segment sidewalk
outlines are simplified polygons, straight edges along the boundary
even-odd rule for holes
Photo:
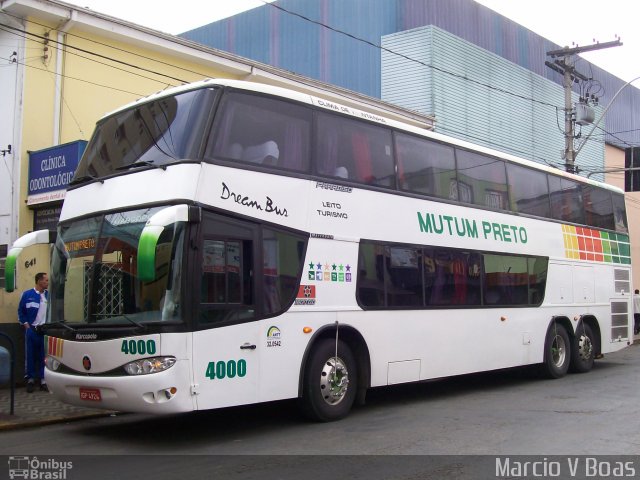
[[[50,393],[39,391],[36,385],[36,391],[30,394],[26,392],[26,387],[16,387],[14,405],[14,415],[10,415],[10,404],[11,392],[10,388],[0,388],[0,432],[4,430],[23,428],[101,416],[105,416],[115,413],[110,411],[73,406],[59,402]]]

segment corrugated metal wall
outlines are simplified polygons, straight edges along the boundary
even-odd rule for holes
[[[249,58],[379,98],[380,94],[380,49],[301,18],[281,11],[269,5],[260,7],[182,34],[186,38]],[[279,6],[315,21],[349,33],[366,41],[379,45],[381,35],[396,32],[396,0],[281,0],[276,2]]]
[[[382,52],[382,99],[405,107],[436,116],[436,131],[543,163],[561,164],[560,153],[564,146],[564,137],[558,125],[563,123],[564,115],[561,109],[564,103],[564,94],[561,86],[505,59],[439,28],[430,26],[384,36],[381,46],[396,53]],[[601,171],[604,167],[604,144],[591,142],[580,152],[578,165],[585,169]],[[425,66],[397,54],[421,60]],[[560,107],[557,111],[552,105]],[[476,80],[471,83],[467,78]]]
[[[546,52],[560,47],[529,30],[471,0],[277,0],[275,4],[312,20],[346,32],[376,45],[380,44],[382,36],[428,25],[436,26],[560,85],[562,78],[545,66]],[[265,5],[249,11],[187,32],[182,36],[211,46],[373,96],[381,97],[381,49],[275,8],[271,5]],[[623,148],[629,144],[640,145],[640,90],[631,86],[613,103],[602,128],[617,135],[606,137],[607,141]],[[590,73],[605,87],[600,103],[605,105],[624,82],[581,59],[577,66],[581,72]],[[559,149],[550,160],[560,162]],[[534,92],[537,98],[542,98],[542,91]],[[593,138],[603,142],[604,134]],[[586,168],[579,156],[578,165]]]

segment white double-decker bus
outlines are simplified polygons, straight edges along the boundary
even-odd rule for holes
[[[67,403],[125,411],[164,413],[217,408],[298,397],[309,416],[324,421],[344,417],[355,402],[363,402],[367,388],[533,364],[551,377],[591,370],[595,358],[626,347],[632,340],[630,252],[623,193],[616,188],[384,118],[379,115],[293,91],[252,83],[211,79],[155,94],[100,119],[65,198],[52,256],[49,320],[44,328],[47,343],[46,378],[53,395]],[[55,240],[44,230],[18,239],[6,262],[7,285],[14,285],[13,266],[22,248]]]

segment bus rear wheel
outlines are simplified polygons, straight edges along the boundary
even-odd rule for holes
[[[591,370],[593,366],[595,355],[595,340],[593,332],[589,325],[582,323],[578,328],[573,342],[571,354],[571,371],[578,373],[585,373]]]
[[[357,390],[357,368],[355,358],[348,345],[342,341],[338,340],[336,357],[336,342],[332,339],[322,339],[313,349],[307,363],[305,370],[302,400],[303,411],[311,419],[324,422],[341,419],[348,414],[353,404]]]
[[[546,337],[544,351],[544,360],[542,366],[542,371],[545,376],[549,378],[560,378],[566,375],[569,368],[571,356],[571,344],[566,330],[561,324],[554,322],[549,328]]]

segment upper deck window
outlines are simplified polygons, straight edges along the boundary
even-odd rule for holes
[[[395,187],[395,172],[392,148],[392,139],[390,130],[353,119],[345,118],[335,115],[323,113],[319,113],[317,117],[316,158],[317,173],[324,176],[339,178],[372,185]]]
[[[458,182],[470,187],[470,199],[459,195],[459,200],[489,208],[502,209],[507,209],[507,189],[505,167],[505,161],[457,148],[457,170]]]
[[[453,147],[420,138],[402,134],[396,134],[396,144],[397,148],[399,185],[401,189],[414,192],[442,198],[450,198],[451,187],[456,181],[456,173],[454,151]]]
[[[135,165],[161,165],[183,160],[197,158],[203,132],[213,99],[213,89],[191,91],[139,104],[110,116],[99,122],[77,169],[73,182],[78,182],[86,178],[100,178]]]
[[[551,211],[553,218],[572,223],[585,224],[582,191],[582,185],[572,180],[551,175],[548,177],[549,183],[551,206]]]
[[[220,106],[220,110],[205,152],[205,159],[215,159],[232,160],[249,164],[261,165],[303,172],[309,169],[310,136],[312,115],[310,109],[290,102],[254,95],[232,92],[225,95]]]
[[[597,228],[601,228],[613,230],[615,226],[612,199],[612,195],[610,191],[590,185],[582,185],[582,192],[586,223]]]
[[[522,166],[514,164],[507,164],[509,188],[511,211],[545,217],[550,217],[550,207],[548,182],[546,173]]]

